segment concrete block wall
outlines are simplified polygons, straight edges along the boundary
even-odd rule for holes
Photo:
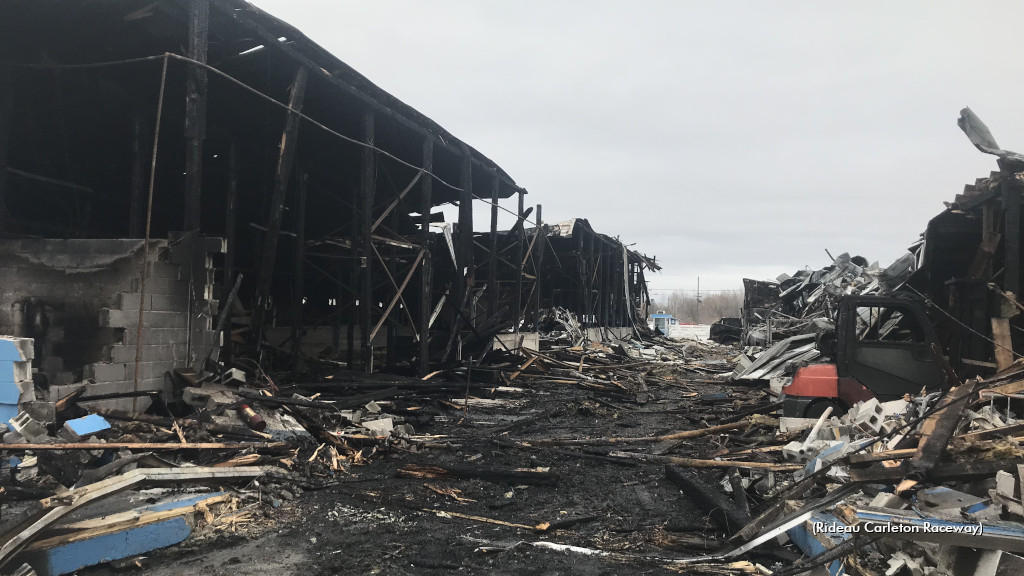
[[[212,300],[214,272],[210,252],[223,251],[223,241],[200,237],[182,237],[150,242],[144,298],[140,293],[143,241],[134,239],[82,240],[0,240],[0,333],[36,338],[37,356],[34,364],[47,383],[51,402],[74,390],[73,384],[89,378],[96,381],[85,394],[92,395],[132,391],[135,387],[136,345],[139,340],[139,310],[142,303],[143,323],[138,357],[139,389],[171,391],[170,381],[164,374],[177,367],[194,367],[216,342],[212,331],[217,302]],[[97,406],[131,410],[134,402],[130,399],[97,401]],[[148,403],[147,399],[137,406],[141,411]]]

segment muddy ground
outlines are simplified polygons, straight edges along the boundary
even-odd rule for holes
[[[642,437],[712,425],[765,398],[761,388],[712,382],[708,372],[674,371],[671,382],[649,387],[646,403],[597,396],[594,391],[569,384],[518,385],[529,390],[512,398],[524,402],[521,407],[471,408],[467,414],[438,402],[439,416],[428,424],[416,424],[416,434],[438,435],[434,442],[454,444],[459,448],[407,451],[391,448],[337,478],[338,484],[318,490],[284,487],[296,497],[258,508],[263,517],[236,533],[224,531],[150,554],[131,572],[157,576],[189,573],[210,576],[241,574],[294,575],[453,573],[527,575],[586,574],[664,574],[685,571],[661,562],[637,559],[601,558],[535,548],[527,543],[546,541],[656,558],[683,558],[706,554],[724,546],[724,531],[712,523],[691,498],[665,478],[664,465],[618,461],[602,455],[621,446],[523,447],[515,443],[553,437]],[[429,480],[396,478],[397,467],[409,464],[550,468],[559,478],[556,486],[529,486],[474,480]],[[687,441],[668,454],[708,457],[725,446],[737,449],[757,440],[735,434]],[[545,533],[458,517],[441,517],[435,512],[451,512],[527,526],[570,519],[584,519],[577,525]],[[746,559],[768,565],[791,562],[798,555],[784,548],[772,546]],[[80,572],[95,575],[125,572],[105,565]],[[718,482],[722,472],[705,472],[707,480]],[[630,449],[650,449],[651,443],[635,445]],[[702,571],[688,566],[686,574]],[[705,573],[728,573],[709,568]],[[756,453],[751,459],[769,459]]]

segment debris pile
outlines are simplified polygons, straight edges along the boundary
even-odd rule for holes
[[[745,279],[744,328],[743,342],[749,345],[766,346],[785,338],[816,332],[834,323],[840,300],[848,295],[886,295],[896,290],[906,282],[915,268],[917,258],[914,252],[908,252],[887,267],[881,268],[877,262],[869,264],[863,257],[844,253],[835,258],[831,265],[819,270],[800,270],[791,275],[783,274],[774,282],[763,282]],[[920,243],[910,249],[920,249]]]
[[[1024,362],[1018,362],[1014,368],[988,380],[969,380],[943,394],[936,393],[881,403],[877,400],[858,403],[839,418],[829,409],[818,419],[779,418],[776,440],[758,445],[756,452],[773,455],[774,464],[741,462],[752,453],[745,447],[718,454],[719,467],[735,466],[736,470],[702,480],[672,467],[666,468],[666,477],[687,490],[697,490],[720,517],[734,547],[723,556],[731,559],[779,536],[798,546],[805,558],[792,568],[775,569],[775,574],[796,574],[826,565],[829,573],[943,574],[975,572],[983,563],[1013,572],[1024,566],[1024,560],[1012,554],[1024,552],[1024,508],[1021,504],[1021,487],[1024,476],[1023,420]],[[746,521],[751,512],[759,512],[753,520]],[[787,463],[795,467],[787,472],[783,466]]]

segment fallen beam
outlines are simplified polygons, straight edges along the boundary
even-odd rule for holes
[[[691,470],[676,466],[666,466],[665,471],[666,478],[683,490],[703,510],[708,514],[710,518],[731,533],[735,532],[750,522],[749,513],[745,513],[737,504],[724,495],[718,486],[704,481],[698,474]]]
[[[283,450],[288,448],[288,444],[284,442],[258,443],[254,442],[220,443],[155,443],[133,442],[116,442],[100,443],[78,442],[76,443],[40,444],[30,443],[22,443],[4,444],[2,449],[13,451],[43,451],[66,450],[96,450],[119,449],[156,451],[165,450],[237,450],[247,449],[264,450]]]
[[[697,438],[726,431],[739,430],[748,428],[752,423],[748,420],[720,425],[702,429],[683,431],[660,436],[636,437],[620,437],[585,439],[553,438],[529,441],[530,444],[540,446],[569,445],[595,445],[637,442],[659,442]]]
[[[966,400],[971,397],[979,382],[975,380],[966,382],[960,386],[951,390],[941,400],[930,416],[925,419],[920,428],[921,438],[917,450],[910,463],[910,472],[916,476],[926,476],[935,465],[945,452],[954,432],[961,415],[967,404]]]
[[[540,485],[553,485],[558,483],[557,475],[548,469],[503,468],[499,467],[484,468],[427,466],[411,464],[407,464],[397,470],[396,477],[402,478],[435,479],[480,479],[498,483]]]
[[[794,471],[804,468],[798,465],[758,462],[724,461],[689,458],[617,451],[613,451],[608,454],[609,457],[677,465],[689,468],[752,468],[769,469],[775,471]]]

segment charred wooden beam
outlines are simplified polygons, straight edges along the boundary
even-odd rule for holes
[[[412,277],[414,276],[417,268],[423,256],[423,251],[421,250],[401,285],[396,287],[396,293],[390,302],[381,318],[370,333],[369,340],[373,339],[385,321],[393,310],[398,301],[404,301],[403,297],[404,291]]]
[[[294,217],[295,235],[296,233],[292,279],[293,284],[292,299],[292,364],[294,369],[298,370],[301,362],[301,347],[304,330],[303,309],[305,269],[305,248],[306,202],[308,186],[308,174],[302,174],[299,180],[296,198],[296,207]]]
[[[490,183],[491,189],[490,238],[489,253],[488,284],[487,288],[488,294],[488,315],[493,316],[498,308],[498,295],[499,297],[497,274],[498,259],[497,255],[498,247],[498,212],[499,190],[499,180],[496,171],[491,171]]]
[[[226,250],[224,260],[224,269],[222,291],[226,296],[231,289],[231,279],[235,277],[235,261],[238,248],[236,228],[237,224],[237,198],[239,171],[238,160],[238,148],[234,141],[229,143],[227,169],[228,173],[225,210],[225,234]],[[233,345],[231,341],[229,329],[229,337],[224,340],[223,358],[225,363],[230,366],[233,361]],[[227,310],[227,317],[231,318],[231,311]],[[223,305],[229,307],[232,303],[228,302]]]
[[[522,290],[523,266],[523,257],[525,234],[525,222],[526,214],[524,210],[525,198],[525,191],[521,190],[518,193],[518,216],[517,227],[515,232],[516,254],[516,276],[514,297],[513,302],[516,316],[515,320],[514,330],[518,335],[522,322]]]
[[[399,330],[401,326],[401,320],[399,312],[392,304],[389,310],[382,316],[381,320],[387,320],[386,340],[386,358],[385,363],[387,371],[394,371],[398,360],[398,352]],[[374,250],[382,264],[382,268],[386,275],[391,286],[398,291],[394,299],[401,303],[400,309],[411,318],[411,311],[402,293],[404,288],[398,290],[394,282],[397,274],[398,247],[390,242],[387,246],[388,257],[385,262],[379,250]],[[390,221],[392,230],[398,230],[398,212],[391,212]],[[395,206],[402,196],[415,186],[415,181],[419,178],[421,173],[417,173],[417,175],[392,206]],[[417,273],[419,260],[415,263],[408,272],[409,279]],[[376,222],[381,222],[382,215]]]
[[[423,171],[419,171],[416,175],[410,182],[395,198],[376,219],[371,226],[371,230],[375,231],[388,216],[394,215],[394,211],[404,197],[412,190],[423,175]]]
[[[459,230],[459,244],[458,253],[460,266],[464,271],[464,290],[470,289],[475,285],[473,231],[473,217],[472,202],[473,198],[472,181],[472,164],[467,150],[462,159],[460,177],[460,184],[461,188],[458,220]]]
[[[542,207],[539,203],[536,207],[536,225],[538,232],[536,251],[534,256],[535,270],[535,275],[534,302],[532,308],[532,322],[534,331],[539,331],[539,317],[541,301],[541,292],[542,288],[541,279],[544,253],[546,249],[547,239],[546,229],[543,223],[542,212]]]
[[[373,247],[372,243],[373,219],[373,203],[376,190],[375,141],[375,116],[373,110],[367,110],[362,117],[362,139],[367,146],[363,148],[360,166],[360,206],[359,215],[360,277],[361,283],[359,317],[362,348],[362,364],[364,372],[373,372],[373,352],[371,331],[373,307]]]
[[[199,230],[201,218],[201,198],[203,143],[206,133],[206,117],[208,78],[206,69],[201,66],[189,65],[186,70],[185,162],[185,210],[184,231]],[[191,59],[205,64],[207,60],[210,10],[209,0],[189,0],[188,9],[188,44],[187,55]]]
[[[304,67],[300,67],[291,88],[289,102],[289,110],[282,136],[275,176],[263,247],[258,270],[255,304],[253,309],[252,334],[258,347],[260,346],[266,305],[269,301],[283,210],[287,188],[294,160],[299,127],[301,122],[300,113],[305,95],[305,90],[308,79],[308,70]]]
[[[353,309],[351,316],[348,320],[346,327],[346,359],[348,370],[356,370],[355,330],[355,326],[359,318],[358,297],[359,293],[358,291],[360,279],[359,277],[358,268],[354,267],[350,269],[350,285],[357,290],[355,301],[357,305]],[[339,294],[339,303],[343,301],[344,291],[342,288]],[[358,222],[358,210],[352,213]],[[353,225],[353,230],[358,230],[358,225]]]
[[[694,502],[708,514],[711,520],[726,528],[730,533],[735,532],[750,522],[749,511],[738,505],[723,494],[717,484],[713,484],[702,479],[696,472],[677,466],[668,465],[665,469],[666,478],[683,490],[686,494],[690,495]]]
[[[558,481],[557,475],[548,469],[531,469],[496,467],[487,468],[479,467],[445,466],[447,467],[407,464],[398,469],[396,476],[402,478],[433,479],[480,479],[496,483],[538,485],[555,485]]]
[[[430,318],[433,302],[433,281],[431,236],[429,228],[432,205],[432,193],[433,177],[427,176],[421,180],[421,195],[420,204],[421,226],[421,244],[425,252],[421,268],[421,292],[419,316],[419,373],[421,377],[426,376],[430,371],[429,343],[430,345],[429,330]],[[426,137],[423,144],[422,159],[422,165],[425,172],[433,172],[433,137]]]

